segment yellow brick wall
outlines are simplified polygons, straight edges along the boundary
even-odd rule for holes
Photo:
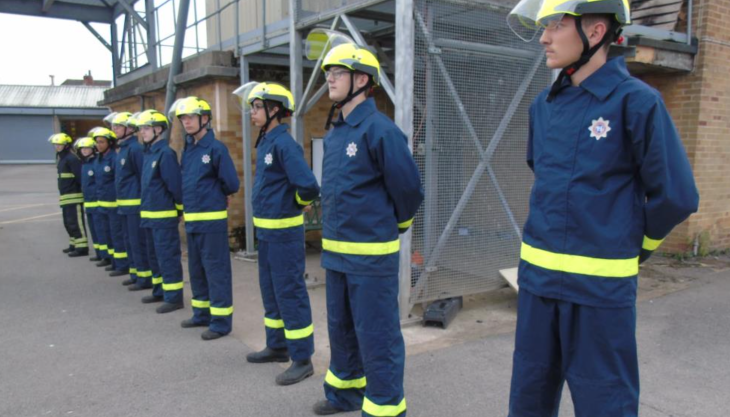
[[[665,251],[684,252],[691,250],[693,241],[702,234],[709,238],[707,250],[724,250],[730,248],[730,169],[728,162],[730,155],[730,75],[730,27],[725,18],[730,15],[730,0],[700,0],[695,2],[693,17],[694,34],[699,40],[699,52],[695,58],[695,66],[693,72],[687,75],[653,75],[641,77],[661,92],[683,140],[694,172],[700,194],[700,211],[674,230],[661,249]]]

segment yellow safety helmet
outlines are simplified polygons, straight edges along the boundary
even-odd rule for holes
[[[156,110],[152,109],[148,109],[140,113],[135,119],[135,123],[137,127],[148,126],[154,127],[155,126],[159,126],[163,127],[163,131],[169,128],[169,122],[166,116]]]
[[[286,88],[281,85],[274,83],[263,82],[258,84],[251,90],[246,99],[247,103],[251,106],[255,99],[275,101],[281,103],[286,110],[290,113],[295,112],[295,105],[292,93]]]
[[[106,138],[109,142],[116,142],[117,138],[116,134],[112,130],[102,127],[98,127],[90,130],[88,136],[93,138],[102,137]]]
[[[88,148],[95,148],[96,142],[92,137],[81,137],[75,141],[74,145],[73,145],[75,149]]]
[[[513,32],[522,39],[528,42],[532,40],[541,27],[546,27],[553,21],[560,20],[564,15],[581,16],[587,14],[601,14],[614,16],[618,27],[622,27],[631,23],[630,12],[630,4],[628,0],[521,0],[508,15],[508,23]]]
[[[104,120],[108,127],[110,127],[113,125],[118,125],[127,126],[128,121],[132,118],[132,113],[128,112],[115,112],[104,118]]]
[[[212,118],[212,113],[210,105],[204,100],[194,96],[190,96],[176,102],[175,112],[175,116],[179,118],[184,115],[189,115],[193,114],[201,116],[203,115],[207,115]]]
[[[73,140],[68,134],[64,133],[58,133],[50,136],[48,140],[51,144],[58,145],[69,145],[73,143]]]
[[[332,66],[342,66],[352,71],[359,71],[370,75],[375,85],[379,85],[381,67],[377,57],[371,52],[365,48],[353,43],[346,43],[334,47],[329,51],[323,60],[320,68],[325,71]]]

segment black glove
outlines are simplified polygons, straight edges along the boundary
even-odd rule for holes
[[[644,262],[648,259],[650,258],[653,253],[653,251],[645,250],[647,249],[642,249],[639,258],[639,264],[643,263]]]

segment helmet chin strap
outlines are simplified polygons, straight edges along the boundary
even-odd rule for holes
[[[281,105],[279,109],[272,117],[270,114],[269,103],[265,100],[263,100],[266,119],[266,123],[262,127],[259,132],[255,145],[256,149],[265,135],[268,131],[269,126],[272,120],[278,117],[278,115],[284,111]]]
[[[329,130],[332,123],[333,116],[336,109],[340,109],[361,93],[371,88],[371,81],[369,80],[367,84],[361,88],[354,92],[353,93],[354,85],[354,77],[355,71],[350,71],[350,85],[348,94],[345,99],[341,101],[333,103],[329,113],[327,121],[325,125],[325,130]]]
[[[553,83],[547,98],[547,102],[552,102],[561,89],[565,78],[569,78],[590,60],[600,48],[608,42],[610,38],[610,33],[614,33],[615,39],[621,34],[621,29],[613,21],[608,30],[597,44],[591,48],[587,37],[582,27],[582,16],[576,16],[574,19],[577,31],[583,44],[583,51],[580,58],[575,62],[562,69],[554,83]]]

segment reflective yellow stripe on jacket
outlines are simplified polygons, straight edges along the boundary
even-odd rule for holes
[[[227,219],[227,214],[228,214],[226,210],[222,211],[212,212],[190,213],[184,212],[184,219],[186,222],[197,221],[206,221]]]
[[[120,206],[136,206],[141,205],[141,199],[118,199],[117,201],[117,205]]]
[[[75,175],[72,173],[60,173],[59,176],[59,178],[75,178]]]
[[[179,216],[177,210],[169,210],[167,211],[140,211],[140,218],[154,219],[175,218]]]
[[[98,203],[100,207],[109,208],[116,208],[117,206],[117,202],[115,201],[103,201],[99,200]]]
[[[328,251],[338,253],[354,255],[386,255],[398,252],[400,248],[400,242],[398,239],[390,242],[350,242],[336,241],[322,238],[322,249]]]
[[[93,202],[86,202],[85,200],[84,205],[87,208],[94,208],[99,207],[99,203],[95,201]]]
[[[638,263],[638,257],[626,259],[607,259],[557,253],[551,252],[533,247],[523,242],[521,249],[521,259],[529,263],[549,270],[593,276],[613,278],[624,278],[636,276],[639,270]]]
[[[268,229],[281,229],[293,227],[300,226],[304,224],[304,218],[303,214],[294,217],[278,219],[266,219],[253,217],[254,226],[261,228]]]

